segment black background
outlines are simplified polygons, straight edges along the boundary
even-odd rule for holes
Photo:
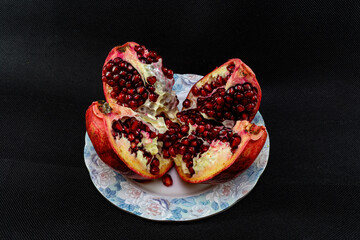
[[[0,238],[75,239],[127,238],[138,239],[161,238],[199,239],[203,238],[216,239],[239,238],[301,239],[336,238],[359,239],[360,197],[359,99],[360,55],[360,1],[157,1],[119,1],[115,4],[108,1],[75,1],[67,3],[59,1],[13,1],[0,1],[0,120],[1,126],[0,151]],[[158,223],[139,218],[119,210],[104,199],[93,186],[83,160],[85,126],[84,113],[93,100],[103,99],[101,80],[101,67],[110,48],[134,40],[156,51],[164,58],[166,65],[177,73],[189,73],[206,74],[230,58],[239,57],[254,70],[263,90],[263,99],[260,109],[270,134],[271,146],[269,163],[255,190],[228,211],[207,219],[186,223]]]

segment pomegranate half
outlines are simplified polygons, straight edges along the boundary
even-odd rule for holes
[[[150,118],[139,115],[130,109],[125,107],[118,107],[117,112],[113,112],[108,103],[104,102],[93,102],[88,109],[86,113],[86,128],[90,139],[93,144],[94,148],[101,160],[120,173],[127,177],[135,179],[154,179],[162,176],[173,166],[173,162],[169,159],[164,159],[158,148],[157,133],[166,131],[166,127],[163,120],[154,121]]]
[[[108,55],[105,61],[102,72],[102,77],[104,93],[106,100],[112,109],[117,110],[118,106],[124,106],[143,114],[155,116],[162,112],[166,112],[170,116],[175,116],[178,102],[176,94],[172,89],[174,84],[173,71],[164,67],[162,58],[154,51],[150,51],[144,46],[131,41],[121,46],[114,47]]]
[[[237,120],[246,120],[251,121],[255,116],[259,108],[262,95],[261,89],[253,71],[244,63],[239,59],[231,59],[205,76],[194,85],[190,91],[186,99],[183,103],[183,109],[196,109],[201,112],[204,117],[218,121],[223,122],[226,120],[232,121],[232,125]]]

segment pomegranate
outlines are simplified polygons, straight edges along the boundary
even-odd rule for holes
[[[104,91],[107,102],[94,102],[88,109],[86,113],[86,123],[87,131],[96,151],[101,159],[110,166],[125,176],[135,179],[152,179],[161,177],[175,164],[176,169],[182,179],[191,183],[220,183],[228,181],[236,177],[253,163],[265,143],[267,136],[266,128],[250,123],[258,110],[261,99],[261,89],[251,69],[238,59],[230,60],[203,78],[194,85],[183,104],[183,111],[177,112],[178,99],[171,89],[174,83],[173,72],[162,66],[162,59],[156,52],[147,50],[144,46],[131,42],[118,47],[113,48],[106,59],[103,69],[103,83]],[[172,184],[172,179],[165,175],[162,180],[167,187]]]
[[[239,59],[231,59],[204,77],[193,86],[186,99],[183,103],[183,110],[188,109],[197,109],[205,118],[223,122],[231,121],[230,125],[233,125],[236,120],[246,120],[251,121],[255,116],[259,108],[262,95],[260,87],[252,70]]]
[[[112,108],[116,110],[118,106],[122,106],[130,108],[135,111],[148,115],[154,116],[162,112],[166,112],[170,116],[176,114],[178,101],[175,92],[171,90],[174,84],[173,71],[164,67],[162,58],[154,51],[150,51],[144,46],[131,41],[123,45],[115,47],[111,50],[106,59],[103,67],[102,74],[103,87],[106,100]]]
[[[153,121],[151,118],[140,115],[128,108],[124,107],[118,107],[118,112],[113,112],[108,103],[104,102],[94,102],[88,109],[86,113],[86,126],[88,134],[98,155],[104,162],[117,171],[125,176],[135,179],[154,179],[162,176],[173,166],[173,162],[169,159],[164,159],[159,151],[157,139],[159,133],[166,131],[166,127],[162,126],[161,122],[165,125],[164,120]]]
[[[162,178],[162,181],[165,186],[168,187],[172,186],[173,182],[172,178],[169,174],[165,174]]]

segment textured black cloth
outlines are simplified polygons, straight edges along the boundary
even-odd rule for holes
[[[359,85],[360,71],[360,1],[182,1],[134,1],[108,1],[77,1],[0,1],[0,119],[1,127],[0,150],[0,239],[103,239],[107,238],[130,239],[230,239],[360,239],[360,215],[360,141],[359,137],[360,103]],[[231,58],[238,57],[251,67],[256,74],[263,91],[263,98],[260,109],[269,131],[271,143],[269,163],[255,189],[244,199],[227,211],[204,220],[185,223],[162,223],[149,221],[126,213],[116,208],[100,195],[93,185],[84,164],[83,155],[85,128],[84,113],[93,100],[103,99],[101,80],[101,67],[110,48],[133,40],[157,51],[164,59],[166,65],[177,73],[195,73],[204,75]]]

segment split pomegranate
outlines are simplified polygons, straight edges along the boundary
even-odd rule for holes
[[[162,58],[154,51],[150,51],[144,46],[133,42],[129,42],[123,45],[115,47],[111,50],[106,59],[103,67],[102,74],[103,87],[106,100],[114,110],[118,106],[122,106],[130,108],[135,111],[145,114],[154,116],[162,112],[167,112],[168,115],[176,114],[178,101],[175,92],[171,90],[174,83],[173,75],[173,71],[168,69],[163,66]]]
[[[165,174],[174,164],[170,159],[164,159],[159,151],[158,134],[166,131],[164,120],[159,119],[155,121],[149,118],[136,113],[130,109],[125,107],[119,107],[118,112],[114,112],[107,102],[94,102],[88,109],[86,113],[86,125],[87,131],[97,153],[102,160],[111,167],[120,173],[130,178],[139,179],[145,178],[150,179],[158,178]]]
[[[222,122],[228,120],[233,122],[231,124],[238,120],[246,120],[251,121],[255,116],[259,108],[262,95],[260,87],[252,70],[239,59],[232,59],[227,62],[204,77],[193,86],[186,99],[183,103],[183,110],[188,109],[196,109],[200,112],[207,118]]]
[[[258,110],[261,99],[261,89],[251,69],[238,59],[232,59],[207,75],[194,85],[183,104],[183,111],[178,112],[176,107],[178,102],[175,94],[171,89],[174,83],[172,71],[162,66],[162,59],[156,52],[147,50],[144,46],[134,43],[127,43],[120,47],[116,47],[109,53],[103,68],[103,83],[104,91],[107,102],[94,102],[87,111],[86,116],[87,131],[96,151],[101,159],[110,166],[125,176],[135,179],[152,179],[161,177],[175,164],[176,169],[182,179],[191,183],[221,183],[233,179],[250,166],[261,151],[267,137],[267,133],[265,127],[250,123]],[[172,185],[172,179],[165,175],[162,180],[166,186]]]

